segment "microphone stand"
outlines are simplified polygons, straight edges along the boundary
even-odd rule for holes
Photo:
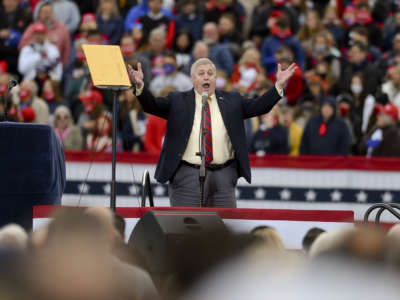
[[[110,203],[110,207],[113,212],[117,211],[116,210],[116,149],[117,127],[117,108],[118,94],[119,90],[117,89],[112,89],[113,95],[113,113],[112,134],[112,175],[111,184]]]
[[[202,111],[201,126],[200,130],[201,134],[200,147],[200,152],[196,153],[201,157],[201,162],[199,170],[200,195],[200,207],[201,207],[205,206],[204,199],[204,186],[206,174],[205,161],[205,151],[206,153],[205,144],[205,132],[206,134],[205,125],[205,118],[206,116],[205,105],[208,97],[206,97],[202,95]]]
[[[118,117],[117,112],[118,98],[119,92],[129,89],[131,87],[123,86],[95,86],[98,88],[111,90],[113,96],[112,127],[112,157],[111,176],[111,180],[110,203],[110,208],[114,213],[116,210],[116,195],[117,191],[116,178],[116,150],[117,128],[117,119]]]

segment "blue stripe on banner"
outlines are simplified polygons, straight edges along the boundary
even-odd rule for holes
[[[400,190],[372,190],[317,188],[291,188],[283,187],[255,186],[238,186],[236,194],[238,199],[245,200],[274,200],[291,201],[345,203],[375,203],[379,202],[394,203],[400,203]],[[110,182],[90,181],[84,186],[81,181],[67,181],[64,194],[79,194],[82,189],[82,195],[106,195],[110,193]],[[141,194],[141,184],[137,182],[128,183],[124,182],[117,182],[117,195],[122,196],[136,196]],[[168,197],[168,186],[160,184],[152,184],[153,193],[155,197]]]

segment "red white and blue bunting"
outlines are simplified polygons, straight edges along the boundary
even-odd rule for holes
[[[400,203],[400,159],[368,159],[361,157],[317,157],[313,156],[303,157],[269,156],[261,158],[251,155],[252,175],[252,183],[248,184],[243,179],[239,180],[236,192],[238,207],[249,208],[315,209],[350,209],[354,211],[356,219],[362,219],[363,212],[372,204],[380,202],[391,203]],[[63,198],[63,204],[74,205],[106,204],[110,192],[111,164],[111,155],[105,154],[81,153],[66,153],[67,163],[67,184]],[[152,188],[157,206],[168,206],[168,186],[159,184],[153,179],[157,157],[145,154],[122,153],[117,155],[117,206],[138,206],[141,193],[141,178],[144,171],[148,170],[152,178]]]

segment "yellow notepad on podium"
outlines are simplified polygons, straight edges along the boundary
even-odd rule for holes
[[[87,62],[93,83],[97,88],[124,89],[131,87],[131,83],[128,75],[126,66],[119,46],[115,45],[93,45],[87,44],[82,46]]]

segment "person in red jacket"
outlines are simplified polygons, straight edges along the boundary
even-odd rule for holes
[[[156,154],[160,154],[166,130],[166,120],[158,117],[154,115],[148,115],[148,117],[146,125],[146,129],[144,137],[144,144],[145,150],[149,153]],[[165,97],[171,92],[176,90],[176,88],[171,86],[166,86],[168,87],[163,88],[160,94],[161,97]]]
[[[166,120],[158,117],[154,115],[149,115],[147,121],[146,128],[146,132],[144,138],[144,144],[146,152],[153,154],[160,154],[162,147],[163,140],[165,135],[166,127]]]
[[[302,94],[304,87],[304,78],[303,73],[300,67],[298,67],[291,78],[288,81],[285,93],[285,97],[287,100],[287,104],[291,106],[295,105]],[[292,51],[289,47],[283,46],[276,50],[274,54],[276,62],[281,64],[283,70],[291,65],[294,61],[294,55]],[[274,74],[269,75],[269,79],[274,82],[276,79],[276,73],[272,73]]]

